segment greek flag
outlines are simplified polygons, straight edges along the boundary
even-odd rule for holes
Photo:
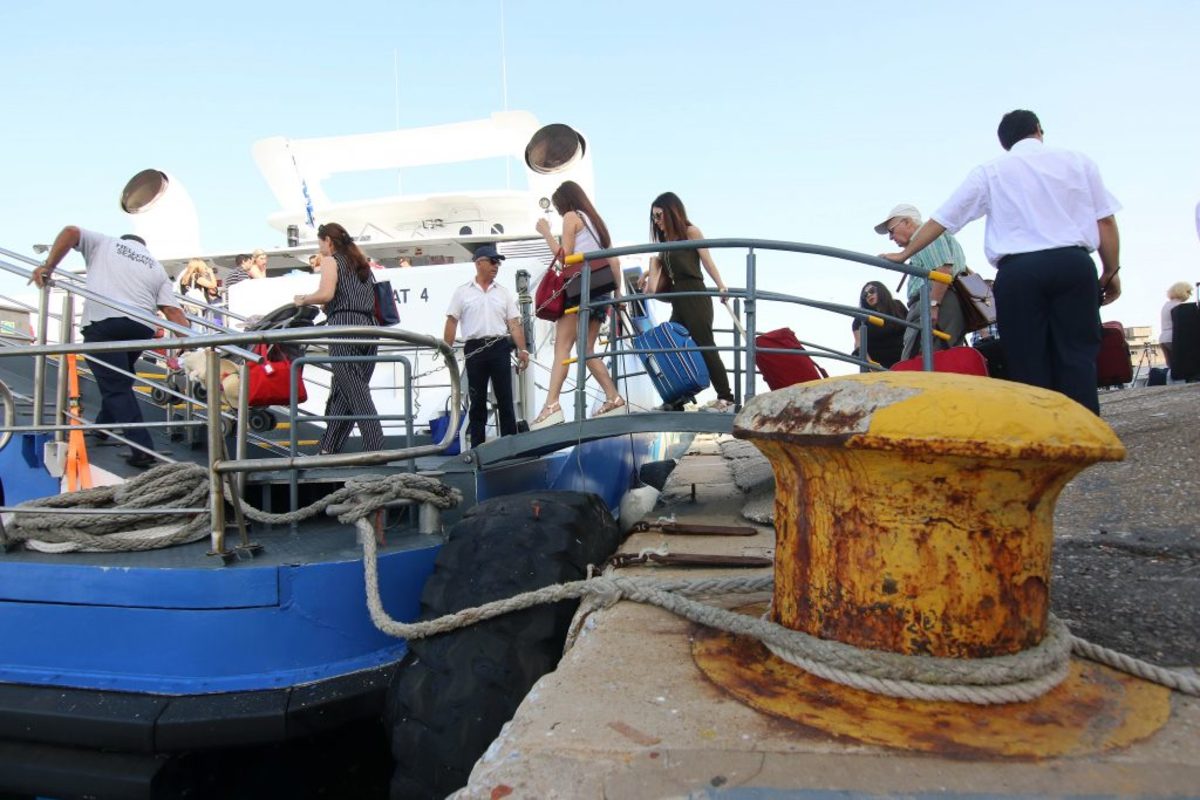
[[[313,205],[309,193],[306,180],[302,179],[302,189],[305,201],[305,205],[307,221],[308,226],[314,230],[316,227],[314,218]]]

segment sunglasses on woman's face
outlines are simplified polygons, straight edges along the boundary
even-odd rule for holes
[[[660,210],[656,210],[651,212],[651,217],[654,222],[662,221],[663,217],[663,212]]]

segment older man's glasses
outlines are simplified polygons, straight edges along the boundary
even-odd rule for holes
[[[887,228],[887,232],[889,236],[894,236],[897,229],[903,224],[904,224],[904,220],[900,220],[891,226]]]

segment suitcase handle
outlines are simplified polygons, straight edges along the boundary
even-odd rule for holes
[[[741,335],[743,339],[749,339],[745,328],[729,302],[728,298],[721,298],[721,303],[727,310],[733,322],[735,327]]]

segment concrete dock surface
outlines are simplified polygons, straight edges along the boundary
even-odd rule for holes
[[[705,633],[689,622],[654,607],[625,602],[590,614],[577,641],[556,670],[539,681],[476,768],[458,798],[736,798],[900,796],[1200,797],[1200,699],[1171,693],[1166,723],[1144,739],[1088,754],[1034,759],[933,752],[865,744],[851,736],[838,736],[751,708],[705,676],[693,656],[693,642]],[[1078,636],[1161,665],[1195,671],[1200,665],[1200,424],[1200,385],[1102,392],[1102,413],[1129,450],[1125,462],[1090,467],[1063,491],[1057,508],[1052,607]],[[770,471],[747,443],[725,438],[699,438],[673,474],[654,513],[696,523],[738,525],[769,518]],[[621,550],[666,549],[670,552],[770,556],[775,532],[766,523],[751,537],[665,536],[654,531],[631,535]],[[734,570],[630,567],[621,574],[666,577],[730,576]],[[716,603],[733,608],[769,596],[720,598]],[[972,721],[991,713],[987,707],[963,706]],[[735,574],[771,574],[761,567]]]

